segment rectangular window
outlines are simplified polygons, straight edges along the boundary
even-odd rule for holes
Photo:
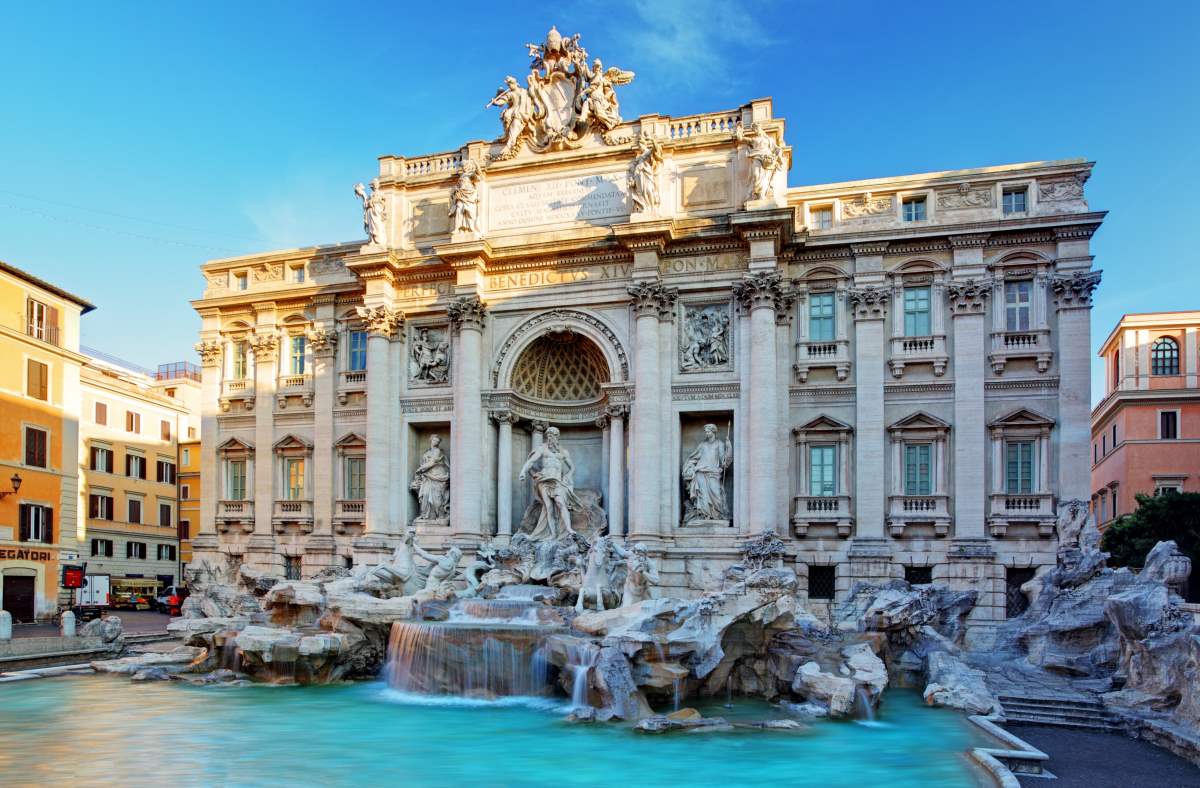
[[[359,457],[350,457],[345,459],[345,499],[350,500],[365,500],[365,458]]]
[[[927,585],[932,583],[932,567],[928,566],[917,566],[905,565],[904,570],[905,580],[912,585]]]
[[[27,395],[36,399],[47,401],[49,392],[48,365],[32,359],[27,359]]]
[[[363,331],[351,331],[349,336],[350,340],[349,351],[349,371],[360,371],[366,369],[367,359],[367,332]]]
[[[94,423],[103,426],[107,424],[107,404],[100,402],[96,402],[94,405]]]
[[[305,270],[303,266],[295,266],[290,269],[291,283],[305,283]]]
[[[811,228],[819,230],[826,230],[831,229],[833,218],[833,210],[831,206],[822,206],[810,208]]]
[[[826,497],[836,495],[836,469],[835,464],[836,446],[810,446],[810,495]]]
[[[1033,476],[1035,471],[1034,452],[1034,443],[1030,441],[1011,441],[1006,444],[1006,493],[1011,494],[1028,494],[1033,492],[1034,488]]]
[[[285,579],[290,580],[297,580],[301,579],[301,557],[297,556],[284,556]]]
[[[932,494],[932,483],[931,444],[923,443],[919,444],[905,444],[904,449],[905,466],[904,471],[904,485],[905,495],[911,496],[926,495]]]
[[[126,454],[126,476],[132,478],[146,479],[146,460],[144,456],[133,454]]]
[[[1107,436],[1102,436],[1101,447],[1101,452],[1102,456],[1107,456],[1108,450],[1107,440]]]
[[[49,544],[53,543],[53,510],[49,507],[35,504],[21,503],[18,508],[19,528],[19,540],[23,542],[37,542]]]
[[[190,485],[185,484],[180,486],[180,500],[189,500],[191,496],[190,495]]]
[[[182,463],[186,466],[190,466],[190,448],[183,448],[181,451],[181,459]]]
[[[226,491],[228,500],[238,501],[245,500],[246,492],[246,464],[244,460],[232,460],[227,463],[227,470]]]
[[[172,506],[167,503],[159,503],[159,526],[166,527],[171,527],[173,520],[173,513]]]
[[[157,544],[157,560],[162,561],[176,561],[176,548],[174,545],[162,544]]]
[[[902,203],[903,215],[903,221],[908,222],[918,221],[926,219],[926,201],[924,197],[905,198]]]
[[[101,539],[95,538],[91,540],[91,555],[95,557],[113,557],[113,541],[110,539]]]
[[[305,373],[305,360],[306,338],[302,336],[293,336],[290,340],[289,369],[291,375],[301,375]]]
[[[113,520],[113,498],[109,495],[101,493],[91,493],[89,496],[89,511],[88,516],[93,519],[107,520],[109,521]]]
[[[1117,427],[1115,423],[1111,426],[1111,443],[1114,449],[1114,451],[1117,446]]]
[[[1018,189],[1005,189],[1003,192],[1003,198],[1002,202],[1004,215],[1026,212],[1027,192],[1023,187]]]
[[[1005,585],[1006,589],[1006,614],[1008,618],[1013,618],[1025,612],[1029,605],[1029,599],[1020,588],[1035,577],[1036,570],[1032,568],[1011,568],[1006,569]]]
[[[247,362],[248,356],[247,343],[243,341],[233,343],[232,354],[231,375],[234,380],[242,380],[246,379],[248,366]]]
[[[830,600],[834,598],[836,574],[836,566],[822,566],[808,565],[808,593],[809,599],[818,600]]]
[[[833,341],[836,335],[835,316],[835,302],[833,293],[820,293],[810,295],[809,302],[809,337],[811,341],[824,342]]]
[[[909,287],[904,289],[904,318],[905,336],[914,337],[931,335],[931,287]]]
[[[131,541],[126,543],[126,559],[146,559],[147,552],[145,543]]]
[[[158,460],[156,464],[156,481],[168,484],[175,484],[176,480],[176,467],[174,463],[168,461]]]
[[[301,458],[288,458],[285,462],[285,480],[287,500],[303,500],[305,493],[304,485],[305,479],[305,460]]]
[[[132,433],[140,433],[141,423],[140,414],[133,411],[126,411],[126,431]]]
[[[55,321],[50,316],[56,311],[47,305],[33,299],[27,299],[27,335],[45,341],[54,341],[57,345],[56,338],[52,340],[51,337],[56,329]]]
[[[142,521],[142,500],[137,498],[130,498],[127,502],[127,522],[140,524]]]
[[[234,276],[235,282],[235,288],[240,291],[244,291],[248,289],[248,277],[246,273],[239,273]]]
[[[90,470],[108,473],[113,473],[113,465],[114,455],[112,450],[103,447],[93,446],[90,449]]]
[[[1174,440],[1178,439],[1178,413],[1175,411],[1162,411],[1159,415],[1160,428],[1159,433],[1159,438],[1163,440]]]
[[[171,426],[170,422],[166,420],[162,420],[160,423],[160,438],[164,441],[170,441],[172,434]]]
[[[1029,331],[1031,324],[1031,305],[1032,281],[1012,281],[1005,284],[1006,327],[1008,331]]]
[[[24,464],[33,467],[48,468],[48,432],[41,428],[26,426],[24,429],[25,441]]]
[[[177,537],[181,540],[190,540],[190,522],[186,520],[179,520],[177,527]]]

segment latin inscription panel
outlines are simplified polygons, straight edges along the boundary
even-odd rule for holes
[[[616,173],[606,173],[503,185],[491,186],[489,196],[489,229],[494,231],[535,226],[581,222],[599,225],[608,225],[628,216],[629,210],[624,171]]]

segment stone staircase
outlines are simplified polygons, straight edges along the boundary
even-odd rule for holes
[[[1120,718],[1109,711],[1098,700],[1082,697],[1034,697],[1001,694],[999,698],[1004,710],[1007,723],[1050,726],[1097,732],[1114,733],[1122,732],[1124,728]]]

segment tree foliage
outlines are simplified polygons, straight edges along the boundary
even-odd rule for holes
[[[1168,492],[1158,495],[1136,495],[1138,506],[1135,511],[1120,518],[1103,533],[1101,548],[1110,554],[1109,566],[1141,568],[1150,550],[1160,541],[1174,540],[1182,553],[1193,559],[1193,565],[1200,569],[1200,493],[1181,493]]]

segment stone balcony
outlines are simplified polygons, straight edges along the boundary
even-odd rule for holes
[[[345,405],[349,395],[353,393],[365,393],[367,386],[367,370],[346,370],[339,373],[337,396],[339,404]]]
[[[949,509],[949,496],[945,494],[931,495],[897,495],[889,496],[887,522],[892,537],[904,537],[907,527],[920,525],[931,526],[937,538],[949,535],[952,519]]]
[[[800,538],[807,537],[810,528],[814,526],[830,526],[836,529],[838,538],[845,538],[851,535],[853,520],[850,497],[846,495],[838,496],[794,496],[793,501],[793,509],[792,524],[795,535]]]
[[[353,527],[362,526],[365,521],[365,501],[361,499],[338,499],[335,503],[335,510],[333,518],[335,529],[339,534],[349,533]]]
[[[274,503],[272,519],[273,526],[276,533],[283,533],[289,525],[298,526],[303,533],[311,533],[313,526],[313,505],[311,500],[276,500]]]
[[[906,366],[916,364],[932,364],[934,375],[941,376],[946,370],[949,358],[946,346],[946,336],[942,334],[919,337],[893,337],[891,341],[889,365],[894,378],[902,378]]]
[[[313,395],[313,384],[311,374],[302,374],[280,375],[277,380],[276,391],[276,399],[277,407],[282,410],[286,408],[288,397],[293,396],[299,396],[302,400],[305,407],[311,407]]]
[[[255,399],[255,391],[254,380],[247,378],[240,379],[229,379],[221,381],[220,407],[222,411],[228,411],[233,401],[242,401],[247,409],[252,409]]]
[[[798,382],[805,383],[812,368],[835,368],[838,382],[847,379],[851,364],[848,339],[826,341],[801,341],[796,344],[797,359],[794,368]]]
[[[1050,537],[1054,535],[1057,516],[1053,494],[1047,493],[1023,493],[1019,494],[993,493],[989,498],[988,524],[992,537],[1004,537],[1011,525],[1036,525],[1039,537]]]
[[[1029,358],[1034,359],[1038,372],[1045,372],[1049,368],[1053,355],[1050,345],[1050,329],[1036,329],[1025,331],[999,331],[991,333],[991,350],[989,354],[989,362],[995,374],[1002,374],[1007,363],[1010,359]]]
[[[217,505],[217,528],[220,533],[228,533],[232,531],[240,530],[245,533],[252,533],[254,525],[254,502],[249,500],[220,500]]]

